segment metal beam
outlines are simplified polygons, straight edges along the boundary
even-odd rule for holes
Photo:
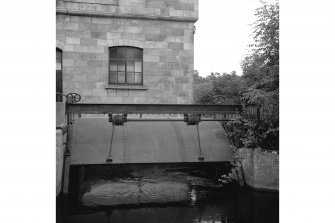
[[[183,119],[157,119],[159,118],[151,119],[146,118],[140,119],[131,118],[130,120],[128,117],[126,122],[157,122],[155,121],[160,122],[185,122],[185,120]],[[218,121],[227,122],[232,120],[224,119],[216,119],[202,118],[201,121]]]
[[[66,113],[81,114],[109,114],[107,113],[116,114],[206,114],[210,115],[217,114],[229,114],[236,113],[242,110],[242,105],[214,105],[192,104],[87,104],[77,103],[75,104],[66,104]]]

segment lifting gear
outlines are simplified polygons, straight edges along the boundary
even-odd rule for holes
[[[110,120],[108,121],[113,123],[113,125],[118,126],[123,126],[124,122],[127,122],[127,114],[118,114],[112,115],[114,114],[108,114],[109,119]]]
[[[197,131],[198,141],[199,151],[199,155],[198,159],[201,161],[205,160],[204,159],[202,152],[200,137],[199,128],[199,124],[201,120],[201,115],[197,114],[184,114],[184,121],[186,122],[188,126],[191,125],[196,125]]]
[[[109,163],[113,162],[112,155],[112,151],[113,141],[115,130],[115,126],[123,126],[123,132],[124,150],[124,160],[125,158],[125,129],[124,122],[128,121],[127,120],[127,114],[120,115],[116,114],[117,115],[109,114],[108,113],[109,118],[109,122],[112,122],[112,132],[110,148],[108,157],[106,160],[107,163]]]
[[[109,120],[113,124],[112,131],[111,141],[109,154],[107,159],[106,160],[107,164],[113,161],[112,156],[112,151],[113,139],[115,130],[115,126],[124,126],[124,122],[127,122],[127,114],[118,114],[112,115],[114,114],[108,114]],[[198,143],[199,149],[199,155],[198,159],[201,161],[205,160],[204,159],[202,152],[200,137],[199,128],[199,124],[201,120],[201,115],[197,114],[184,114],[184,120],[188,126],[191,125],[195,125],[197,130]],[[125,158],[125,147],[124,149],[124,160]],[[125,135],[124,137],[124,145],[125,143]],[[122,134],[125,134],[124,130]]]
[[[184,120],[188,126],[191,125],[198,125],[201,120],[201,115],[195,114],[184,114]]]

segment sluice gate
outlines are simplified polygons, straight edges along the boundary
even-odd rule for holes
[[[241,105],[219,105],[145,104],[96,104],[66,103],[67,124],[68,128],[67,157],[66,161],[67,165],[122,164],[189,163],[220,162],[227,162],[232,160],[232,150],[230,140],[220,122],[229,120],[231,116],[241,111]],[[65,179],[68,174],[69,167],[65,167]],[[68,187],[64,178],[65,194]]]

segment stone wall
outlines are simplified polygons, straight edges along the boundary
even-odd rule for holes
[[[65,102],[56,102],[56,127],[61,127],[61,128],[66,126],[65,108]]]
[[[63,94],[74,92],[81,94],[83,103],[192,103],[193,64],[194,56],[194,23],[197,19],[198,13],[198,0],[173,0],[169,1],[157,0],[76,0],[69,1],[57,1],[57,47],[63,51]],[[131,46],[143,48],[143,86],[122,88],[108,84],[108,48],[114,46]]]
[[[162,17],[182,18],[191,19],[197,19],[198,15],[198,0],[57,0],[57,9],[60,13],[61,11],[65,12],[70,11],[76,13],[84,12],[89,13],[93,15],[97,15],[126,16],[132,17],[137,16],[153,18]]]
[[[239,149],[239,155],[242,159],[241,164],[242,162],[242,167],[244,182],[245,183],[252,188],[262,190],[279,191],[279,153],[275,152],[262,151],[261,149],[256,149],[254,150],[242,148],[243,149]]]
[[[58,196],[61,190],[62,186],[62,181],[64,157],[64,136],[62,130],[56,130],[56,195]]]

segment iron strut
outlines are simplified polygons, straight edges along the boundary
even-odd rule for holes
[[[113,161],[112,156],[112,150],[113,140],[115,128],[115,127],[114,123],[112,127],[112,132],[111,141],[110,148],[109,152],[108,157],[106,160],[107,163],[111,163]]]

